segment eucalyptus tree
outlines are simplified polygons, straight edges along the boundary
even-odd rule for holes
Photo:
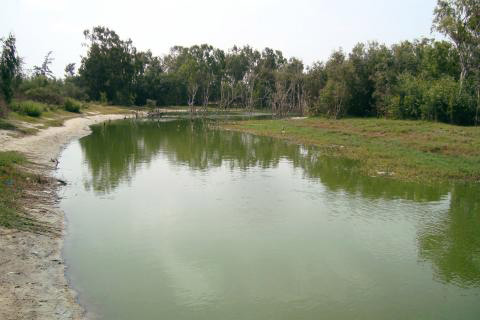
[[[11,34],[5,39],[0,39],[0,42],[2,42],[2,52],[0,58],[0,85],[2,93],[6,103],[8,104],[11,102],[13,95],[13,88],[15,79],[19,77],[21,69],[21,60],[17,53],[16,44],[16,40],[15,35]]]
[[[478,124],[480,120],[480,28],[480,2],[477,0],[438,0],[437,5],[434,12],[433,29],[447,36],[453,42],[457,49],[461,68],[459,95],[464,88],[464,81],[468,76],[472,76],[476,94],[476,101],[475,124]]]
[[[203,55],[199,46],[193,46],[189,48],[177,47],[176,50],[179,53],[175,62],[180,64],[177,71],[186,83],[187,89],[187,102],[191,113],[196,112],[195,103],[197,93],[203,81],[202,76],[202,61]]]
[[[106,95],[108,100],[116,103],[129,105],[133,103],[135,98],[134,87],[135,65],[134,65],[136,50],[130,39],[123,41],[114,31],[102,26],[97,26],[91,30],[84,30],[84,36],[87,42],[85,44],[88,49],[86,57],[82,57],[81,64],[79,71],[80,76],[88,91],[89,96],[93,99],[98,100],[102,93]]]
[[[225,54],[224,67],[221,77],[221,100],[220,104],[223,109],[226,109],[230,107],[242,97],[242,82],[248,69],[248,63],[247,59],[243,53],[238,47],[235,46]]]
[[[367,52],[368,56],[368,65],[370,74],[370,78],[373,82],[374,86],[374,90],[372,94],[373,102],[372,107],[373,111],[372,113],[378,117],[383,117],[388,116],[388,110],[389,100],[391,97],[392,91],[395,85],[397,76],[394,67],[395,62],[393,52],[386,45],[375,42],[370,42]]]
[[[65,78],[67,78],[75,76],[76,63],[71,63],[67,64],[64,70],[65,76]]]
[[[220,76],[221,70],[224,64],[225,55],[222,50],[213,48],[211,45],[204,44],[198,47],[199,53],[199,60],[201,77],[202,97],[203,95],[202,104],[206,113],[212,92],[212,88],[220,81]]]
[[[251,48],[250,46],[246,46],[242,48],[242,53],[245,57],[246,67],[245,72],[242,79],[243,87],[243,101],[246,108],[249,111],[253,109],[255,102],[254,90],[258,80],[259,76],[259,67],[261,56],[260,52]]]
[[[256,97],[258,103],[263,107],[270,106],[272,101],[273,95],[275,91],[276,72],[280,69],[287,63],[287,59],[284,58],[282,52],[278,50],[274,50],[267,47],[262,51],[260,63],[258,70],[259,74],[259,80],[258,78]]]
[[[287,63],[282,65],[275,73],[275,90],[272,95],[272,110],[276,115],[284,116],[292,112],[303,114],[306,108],[306,101],[305,79],[303,62],[295,58],[291,58]]]
[[[320,114],[320,96],[321,90],[325,87],[327,80],[327,75],[325,70],[325,66],[323,62],[319,62],[317,61],[309,67],[307,67],[307,71],[305,77],[305,88],[307,96],[306,98],[307,100],[308,112],[311,114]]]
[[[480,67],[480,62],[478,59],[478,52],[480,49],[480,2],[477,0],[438,0],[437,5],[434,12],[433,29],[447,36],[454,44],[458,51],[461,69],[460,78],[460,86],[462,87],[465,79],[469,73]]]
[[[348,82],[351,98],[347,107],[346,107],[348,114],[356,116],[366,116],[375,115],[372,109],[373,103],[373,93],[375,89],[375,84],[372,78],[372,71],[369,64],[369,56],[366,45],[362,43],[358,43],[352,50],[348,58],[349,63],[351,66],[351,73]]]
[[[41,65],[39,66],[34,66],[33,69],[34,76],[39,77],[43,77],[53,79],[54,77],[53,73],[50,68],[50,66],[54,60],[52,56],[53,51],[49,51],[45,57]]]
[[[348,80],[352,73],[351,65],[347,60],[345,54],[341,49],[337,51],[334,51],[327,63],[326,62],[325,68],[327,75],[327,81],[324,88],[321,90],[320,97],[320,103],[321,107],[327,116],[337,119],[346,113],[348,104],[351,96],[351,92],[348,84]]]

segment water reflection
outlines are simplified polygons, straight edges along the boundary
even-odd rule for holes
[[[451,186],[444,184],[434,186],[400,182],[389,179],[367,177],[359,174],[355,162],[344,159],[330,158],[320,154],[315,148],[293,145],[275,139],[219,130],[214,127],[214,123],[202,121],[132,121],[128,120],[93,127],[93,134],[80,140],[80,143],[90,174],[85,183],[86,188],[92,188],[96,193],[103,194],[111,192],[122,183],[131,181],[140,167],[147,166],[160,153],[166,156],[172,164],[185,166],[195,171],[204,171],[210,168],[226,165],[233,169],[247,170],[254,167],[267,168],[276,168],[282,160],[287,160],[296,168],[301,168],[306,179],[317,180],[333,193],[342,192],[349,195],[372,199],[394,199],[412,201],[416,203],[439,203],[449,201],[449,208],[428,212],[428,217],[420,217],[417,230],[419,259],[432,263],[436,279],[440,281],[466,287],[480,287],[480,202],[478,198],[480,187],[472,184]]]
[[[480,286],[480,202],[478,198],[480,194],[480,187],[477,185],[467,185],[458,185],[452,189],[450,205],[450,209],[443,215],[423,226],[419,236],[419,249],[421,258],[432,262],[435,269],[435,273],[439,280],[449,283],[453,283],[464,287],[475,286]]]
[[[165,122],[147,121],[118,121],[111,124],[94,126],[92,135],[80,140],[87,163],[90,169],[92,181],[87,183],[100,193],[109,193],[122,181],[129,181],[135,174],[137,168],[150,162],[159,152],[166,153],[172,163],[185,165],[194,170],[205,170],[211,167],[218,167],[226,163],[233,168],[246,169],[257,166],[263,168],[277,167],[281,159],[288,159],[295,168],[303,168],[306,178],[317,179],[333,191],[344,190],[349,193],[359,193],[364,197],[392,199],[397,198],[418,201],[438,201],[450,191],[447,185],[430,186],[413,183],[399,183],[390,179],[375,178],[359,175],[354,161],[323,156],[314,148],[285,143],[277,139],[215,129],[214,124],[203,121],[169,121]]]

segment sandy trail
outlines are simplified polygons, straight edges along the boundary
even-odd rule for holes
[[[30,203],[26,208],[29,213],[38,220],[45,223],[59,231],[58,235],[49,234],[45,235],[11,230],[0,227],[0,319],[10,320],[25,319],[84,319],[84,310],[76,303],[75,294],[69,287],[65,277],[65,268],[61,252],[63,243],[64,225],[64,213],[58,208],[57,186],[51,183],[45,185],[45,190],[39,190],[29,195]],[[70,141],[88,134],[90,125],[99,122],[121,118],[125,115],[97,115],[71,119],[65,122],[63,127],[53,127],[40,131],[37,135],[18,138],[11,137],[0,131],[0,151],[14,150],[24,153],[31,162],[35,163],[33,170],[46,176],[52,176],[57,165],[52,160],[57,158],[63,147]]]

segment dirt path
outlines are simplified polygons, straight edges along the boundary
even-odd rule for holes
[[[30,202],[27,206],[27,210],[32,216],[59,231],[58,235],[48,234],[39,234],[10,230],[0,227],[0,319],[4,320],[31,319],[83,319],[84,313],[81,307],[76,303],[75,294],[69,287],[65,278],[65,268],[61,252],[63,243],[64,225],[64,214],[58,207],[57,187],[53,184],[46,184],[45,190],[36,191],[29,195]],[[33,170],[47,176],[52,176],[56,167],[52,159],[56,159],[64,146],[72,140],[88,134],[90,125],[95,123],[124,117],[124,115],[96,115],[68,120],[62,127],[53,127],[40,131],[37,135],[18,138],[9,137],[0,131],[0,151],[14,150],[24,153],[35,165]]]

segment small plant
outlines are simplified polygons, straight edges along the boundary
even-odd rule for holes
[[[107,94],[104,92],[100,92],[100,104],[103,105],[107,105],[108,103]]]
[[[0,130],[15,130],[17,129],[16,126],[10,123],[5,120],[0,118]]]
[[[40,117],[46,108],[44,104],[28,100],[24,101],[16,101],[11,104],[11,109],[16,112],[20,114],[24,114],[31,117]]]
[[[69,98],[66,98],[64,104],[64,109],[69,112],[80,113],[80,110],[82,106],[81,103],[73,99]]]

